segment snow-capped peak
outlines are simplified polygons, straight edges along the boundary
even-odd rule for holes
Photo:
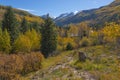
[[[59,16],[55,18],[55,20],[59,20],[65,18],[71,17],[77,14],[79,11],[73,11],[75,12],[64,13]]]
[[[74,11],[74,15],[75,15],[80,11]]]

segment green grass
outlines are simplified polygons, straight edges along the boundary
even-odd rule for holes
[[[88,60],[87,59],[85,63],[83,62],[76,61],[73,65],[74,66],[78,69],[81,70],[89,71],[90,70],[102,70],[106,67],[104,65],[100,64],[96,64]]]
[[[80,70],[87,71],[89,72],[101,80],[118,80],[120,79],[119,74],[120,76],[120,67],[119,62],[117,58],[118,56],[115,54],[116,52],[109,48],[102,46],[95,46],[91,47],[88,47],[79,49],[79,51],[82,51],[86,53],[88,57],[89,57],[93,60],[86,60],[86,62],[80,62],[75,55],[74,60],[71,64],[73,66]]]
[[[66,56],[71,54],[72,53],[74,52],[72,51],[67,51],[63,52],[60,52],[62,53],[57,56],[47,58],[49,59],[44,59],[43,64],[42,62],[43,68],[44,69],[45,69],[51,66],[56,65],[56,64],[61,62],[61,61],[65,61],[66,60],[65,57]],[[64,60],[63,60],[63,59],[64,59]]]

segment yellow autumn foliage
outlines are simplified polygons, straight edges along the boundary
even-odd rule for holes
[[[40,49],[40,45],[41,35],[38,33],[33,29],[31,31],[29,30],[25,33],[25,37],[26,35],[29,39],[31,44],[31,48],[32,52],[34,50],[39,50]]]
[[[42,19],[39,17],[35,17],[25,16],[25,19],[30,22],[34,22],[43,23],[44,22],[43,19]]]
[[[102,30],[102,32],[103,32],[105,36],[104,39],[109,42],[114,41],[118,35],[119,37],[120,35],[120,25],[114,23],[110,23],[110,24],[105,26]]]
[[[33,28],[31,31],[29,30],[24,34],[20,34],[18,38],[16,40],[13,47],[15,52],[28,52],[38,50],[40,47],[40,36]]]
[[[58,36],[58,50],[59,48],[64,50],[69,42],[70,43],[71,43],[74,48],[76,45],[75,40],[74,42],[74,38],[68,37],[62,37]]]
[[[31,48],[31,43],[28,37],[22,34],[21,34],[17,39],[14,44],[14,48],[15,52],[30,52]]]
[[[5,53],[9,53],[11,49],[10,40],[10,36],[8,32],[6,31],[8,30],[2,31],[0,28],[0,51]]]

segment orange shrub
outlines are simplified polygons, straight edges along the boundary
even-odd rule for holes
[[[32,54],[28,54],[23,57],[24,63],[23,67],[22,74],[25,74],[30,72],[35,71],[41,68],[41,64],[43,57],[40,53],[30,53]]]
[[[13,80],[18,80],[20,76],[26,74],[30,72],[35,71],[41,68],[41,63],[43,58],[42,54],[38,53],[32,53],[28,54],[24,54],[26,55],[20,54],[15,55],[17,54],[7,55],[0,54],[0,80],[2,79],[3,80],[11,80],[15,79]]]

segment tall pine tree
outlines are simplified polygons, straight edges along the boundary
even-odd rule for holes
[[[21,24],[20,30],[23,34],[27,31],[29,30],[28,23],[26,19],[24,17]]]
[[[42,25],[41,34],[41,51],[46,58],[50,55],[52,54],[52,52],[56,50],[57,46],[57,35],[55,25],[49,16],[49,14],[45,20],[45,22],[43,26]]]
[[[12,7],[8,7],[6,12],[4,16],[4,18],[2,22],[2,28],[3,30],[7,30],[9,32],[11,39],[11,44],[14,42],[18,35],[19,31],[18,27],[17,26],[17,20],[13,11]]]
[[[38,22],[33,22],[32,25],[33,30],[34,28],[39,34],[40,32],[41,27],[40,24]]]

